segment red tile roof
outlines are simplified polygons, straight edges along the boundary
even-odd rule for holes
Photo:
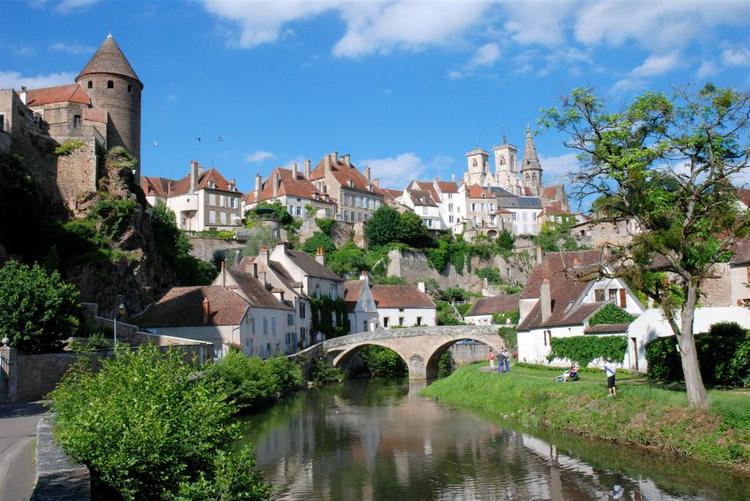
[[[490,190],[483,187],[477,184],[474,184],[468,187],[468,198],[483,198],[490,199],[494,198],[494,193]]]
[[[173,180],[160,177],[151,177],[141,176],[141,188],[147,196],[157,196],[166,198],[169,194],[170,184],[176,183]]]
[[[329,195],[321,192],[308,180],[298,171],[296,180],[291,169],[278,167],[273,170],[269,176],[261,186],[260,201],[269,200],[273,199],[273,183],[274,175],[278,174],[280,183],[277,192],[278,196],[288,196],[320,201],[320,202],[333,203]],[[245,203],[256,203],[254,190],[246,194]]]
[[[336,274],[329,268],[321,264],[312,256],[304,252],[288,249],[286,249],[285,252],[292,262],[296,265],[305,273],[310,276],[329,280],[337,282],[345,282],[342,278]]]
[[[181,327],[211,325],[215,326],[230,325],[239,325],[249,305],[244,299],[230,289],[219,286],[198,286],[196,287],[176,287],[171,289],[157,302],[146,309],[143,314],[134,319],[134,323],[141,327]],[[208,322],[203,322],[203,299],[209,299],[209,312]]]
[[[374,285],[372,288],[372,295],[378,308],[419,308],[423,309],[427,308],[434,309],[435,305],[430,296],[420,291],[417,286],[407,285]]]
[[[353,189],[383,196],[382,190],[376,187],[352,164],[348,166],[339,158],[336,163],[331,162],[331,173],[338,183],[344,188]],[[324,157],[316,166],[311,173],[310,178],[311,181],[322,179],[325,177],[325,171],[326,157]]]
[[[364,280],[351,280],[344,282],[344,299],[350,312],[354,311],[357,302],[358,302],[365,287],[368,282]]]
[[[238,189],[230,190],[230,183],[219,171],[214,168],[210,168],[201,172],[196,183],[196,191],[209,188],[209,183],[213,182],[214,186],[210,189],[230,192],[234,193],[238,193]],[[190,192],[190,174],[175,182],[173,188],[168,196],[179,196]]]
[[[399,190],[385,188],[380,190],[384,197],[385,201],[392,203],[397,203],[396,200],[398,198],[404,193]]]
[[[48,104],[55,103],[72,102],[87,105],[91,105],[91,99],[83,88],[77,83],[59,86],[27,90],[27,106],[32,107],[42,106]]]
[[[435,201],[428,191],[419,190],[411,189],[413,190],[406,190],[415,206],[421,206],[438,207]]]
[[[441,193],[457,193],[458,191],[458,187],[456,183],[452,182],[438,181],[437,183]]]
[[[741,202],[747,207],[750,207],[750,189],[742,188],[738,190],[738,197]]]
[[[499,313],[510,312],[518,309],[520,294],[515,294],[511,295],[501,295],[481,298],[474,304],[466,316],[489,315]]]
[[[419,190],[428,192],[430,196],[434,202],[440,202],[440,197],[437,192],[434,186],[433,182],[427,181],[414,181],[414,184]]]

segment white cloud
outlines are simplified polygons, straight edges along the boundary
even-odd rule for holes
[[[381,187],[401,189],[412,179],[417,179],[426,170],[426,166],[420,157],[411,152],[406,152],[394,157],[390,157],[378,159],[365,159],[360,162],[361,167],[370,166],[373,178],[379,178]]]
[[[81,44],[71,43],[59,42],[52,44],[48,47],[52,50],[60,52],[64,52],[72,54],[84,54],[93,53],[95,49],[93,47],[87,46]]]
[[[721,54],[721,61],[728,66],[745,66],[750,65],[750,49],[743,47],[741,48],[728,48],[723,50]]]
[[[634,78],[625,77],[619,80],[614,84],[610,90],[610,94],[617,94],[645,88],[647,84],[645,80]]]
[[[540,162],[542,166],[545,182],[556,182],[566,180],[571,172],[573,172],[580,167],[580,163],[576,157],[576,153],[567,153],[557,156],[548,156],[540,155]]]
[[[72,83],[76,77],[76,73],[64,72],[54,73],[46,75],[29,76],[25,76],[18,72],[10,71],[6,72],[0,72],[0,89],[20,89],[21,85],[30,88],[41,88]]]
[[[699,78],[703,78],[711,76],[717,73],[719,69],[717,65],[713,61],[703,60],[696,74]]]
[[[268,151],[260,150],[256,150],[256,151],[248,155],[245,159],[246,162],[251,163],[260,163],[271,160],[275,159],[276,157],[272,152]]]
[[[100,0],[64,0],[56,6],[56,10],[64,13],[68,13],[76,10],[85,8],[98,2]]]
[[[580,2],[568,1],[544,2],[533,1],[535,2],[509,2],[504,5],[508,15],[508,19],[504,24],[504,28],[516,42],[522,45],[542,45],[550,47],[562,45],[565,37],[564,28],[564,21]]]
[[[487,43],[477,49],[469,64],[473,67],[484,67],[493,65],[501,56],[501,51],[499,45],[496,43]]]
[[[680,54],[676,50],[670,53],[661,55],[651,55],[639,66],[632,70],[632,76],[637,77],[650,77],[664,74],[676,68],[680,63]]]

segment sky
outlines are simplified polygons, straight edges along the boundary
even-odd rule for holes
[[[466,167],[465,153],[477,145],[489,150],[505,136],[522,151],[527,122],[534,128],[542,109],[559,105],[563,96],[578,87],[589,87],[617,108],[646,90],[669,92],[677,86],[700,87],[707,81],[744,90],[750,89],[750,1],[440,1],[372,1],[338,0],[254,2],[211,0],[145,2],[92,0],[0,0],[0,88],[39,87],[71,83],[108,33],[112,33],[145,86],[142,97],[142,174],[178,178],[186,175],[190,160],[218,168],[228,179],[235,178],[241,190],[251,190],[256,172],[266,176],[273,167],[311,159],[314,165],[328,152],[350,153],[355,166],[369,165],[382,186],[401,188],[411,179],[461,177]],[[565,148],[563,135],[547,129],[535,137],[546,183],[564,181],[565,174],[576,165],[575,154]]]

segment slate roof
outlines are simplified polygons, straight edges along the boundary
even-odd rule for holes
[[[325,266],[317,262],[315,258],[304,252],[288,249],[287,248],[286,253],[293,262],[308,275],[316,278],[320,278],[338,282],[344,282],[344,279]]]
[[[91,105],[91,99],[85,90],[77,83],[36,89],[31,89],[27,91],[27,106],[32,107],[36,107],[52,103],[72,102],[87,105]]]
[[[136,80],[143,87],[138,77],[117,43],[110,33],[88,62],[76,79],[76,81],[85,76],[91,74],[97,74],[101,73],[122,75]]]
[[[230,325],[239,325],[249,305],[242,297],[228,288],[217,286],[197,286],[195,287],[176,287],[171,289],[158,301],[149,307],[138,317],[134,318],[134,323],[141,327],[182,327],[211,325],[215,326]],[[203,323],[203,301],[206,297],[209,301],[210,314],[207,323]]]
[[[406,190],[415,206],[422,206],[437,207],[435,201],[428,191],[420,190]]]
[[[630,323],[623,323],[621,324],[601,324],[593,326],[587,326],[584,331],[585,334],[600,334],[623,333],[627,332]]]
[[[601,251],[594,251],[557,252],[545,254],[542,263],[534,267],[524,289],[521,294],[520,299],[540,299],[540,291],[543,280],[548,279],[550,283],[551,303],[551,314],[546,322],[542,322],[541,313],[541,306],[538,300],[531,311],[518,326],[519,331],[537,328],[580,324],[593,313],[608,302],[584,303],[576,306],[576,302],[589,287],[589,283],[579,281],[567,276],[566,269],[572,268],[583,269],[599,263],[601,258]]]
[[[274,175],[278,173],[279,179],[279,186],[277,190],[277,196],[287,196],[303,198],[314,200],[322,202],[333,203],[328,195],[319,191],[302,173],[298,172],[295,178],[291,169],[277,167],[271,173],[265,181],[261,184],[260,201],[273,199],[273,183]],[[253,190],[246,195],[245,200],[246,203],[255,203],[255,191]]]
[[[532,209],[542,209],[541,199],[539,197],[523,196],[516,196],[512,195],[510,196],[498,196],[497,201],[499,207],[509,208]]]
[[[374,285],[372,288],[372,295],[378,308],[418,308],[422,309],[429,308],[435,308],[435,304],[430,296],[420,291],[417,286],[409,285]]]
[[[233,278],[247,298],[250,306],[257,308],[280,309],[293,311],[293,308],[281,302],[256,279],[252,275],[237,268],[233,268],[226,271]]]
[[[350,312],[353,312],[367,283],[365,280],[351,280],[344,282],[344,298],[347,308]]]
[[[501,295],[481,298],[473,305],[471,309],[466,315],[467,316],[490,315],[498,313],[510,312],[518,309],[520,294],[515,294],[511,295]]]

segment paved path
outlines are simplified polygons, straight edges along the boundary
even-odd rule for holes
[[[36,474],[34,460],[34,448],[36,429],[39,420],[47,410],[40,402],[0,405],[0,501],[24,501],[29,499],[33,490],[36,479]]]

